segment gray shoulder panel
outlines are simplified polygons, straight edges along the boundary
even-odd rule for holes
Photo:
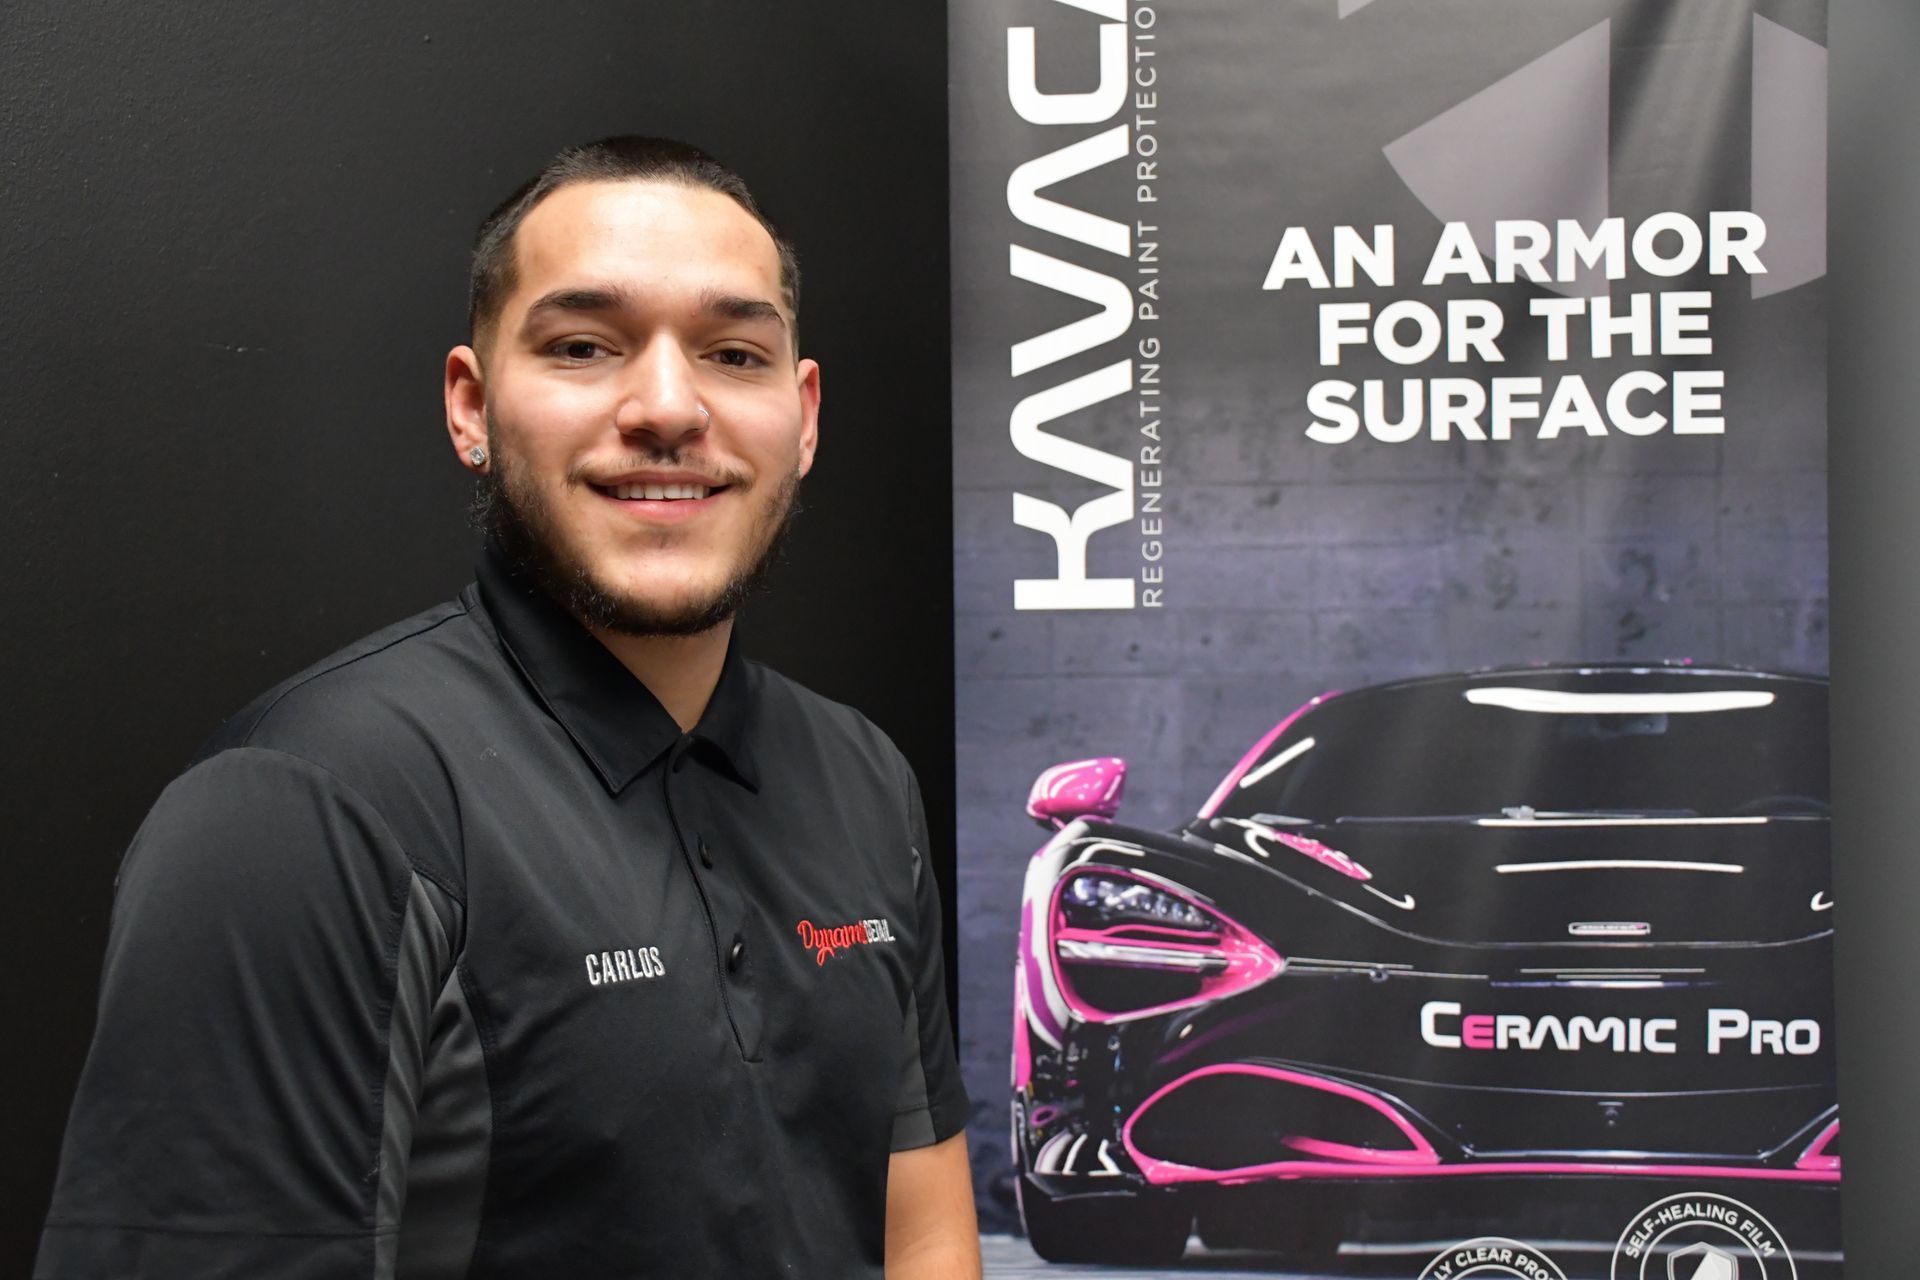
[[[896,1098],[890,1150],[898,1151],[930,1145],[936,1137],[929,1105],[926,1075],[922,1060],[921,1029],[917,998],[909,992],[903,1027],[903,1067],[900,1091]]]
[[[414,1128],[397,1243],[396,1280],[452,1280],[468,1275],[479,1234],[492,1139],[492,1107],[480,1034],[465,992],[456,960],[433,1004],[423,1089]]]
[[[375,1200],[375,1280],[392,1280],[395,1274],[399,1227],[406,1205],[407,1171],[426,1072],[435,996],[453,970],[453,941],[441,913],[449,907],[443,892],[415,873],[410,883],[395,956],[395,985],[389,1021],[387,1070],[383,1096],[378,1185]]]

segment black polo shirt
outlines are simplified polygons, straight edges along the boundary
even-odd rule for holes
[[[95,1036],[74,1107],[36,1276],[55,1277],[880,1277],[888,1153],[952,1136],[966,1120],[943,994],[938,904],[917,785],[898,750],[866,719],[732,653],[703,718],[688,735],[601,644],[489,554],[461,598],[368,638],[273,690],[233,720],[164,793],[130,847],[119,878]]]

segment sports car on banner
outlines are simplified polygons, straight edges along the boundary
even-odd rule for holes
[[[1287,1224],[1261,1241],[1326,1267],[1355,1206],[1394,1182],[1407,1194],[1506,1179],[1515,1202],[1615,1187],[1798,1188],[1823,1196],[1841,1177],[1832,1045],[1826,681],[1693,665],[1521,668],[1413,679],[1312,699],[1258,741],[1182,829],[1162,833],[1116,822],[1126,765],[1113,757],[1060,765],[1037,779],[1028,812],[1054,830],[1026,872],[1015,988],[1012,1127],[1021,1210],[1033,1248],[1048,1260],[1152,1264],[1178,1258],[1194,1225],[1208,1245],[1247,1243],[1263,1223]]]

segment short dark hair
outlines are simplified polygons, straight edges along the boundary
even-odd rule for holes
[[[479,228],[472,253],[469,283],[469,328],[474,341],[497,320],[516,283],[515,235],[528,213],[552,192],[574,183],[601,181],[659,181],[712,190],[733,199],[767,231],[778,252],[782,298],[797,327],[800,280],[799,262],[793,247],[756,203],[742,177],[707,153],[678,140],[623,134],[565,148],[489,214]]]

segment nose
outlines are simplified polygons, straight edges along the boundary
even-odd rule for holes
[[[637,353],[624,379],[621,398],[616,408],[614,425],[625,437],[651,436],[667,447],[705,430],[710,418],[701,402],[697,382],[697,369],[677,343],[662,335]]]

